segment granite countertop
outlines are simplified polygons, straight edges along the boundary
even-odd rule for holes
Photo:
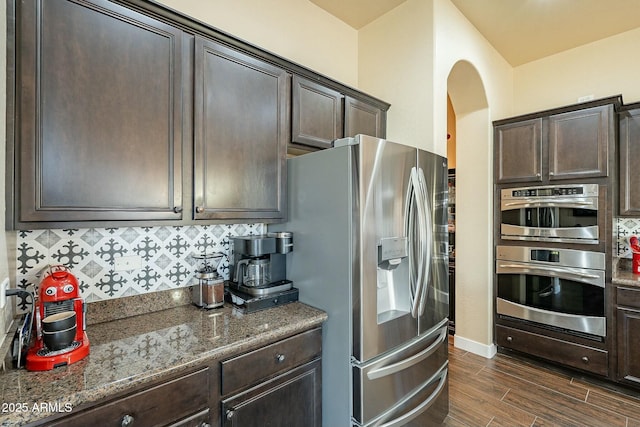
[[[70,365],[43,372],[30,372],[23,369],[11,369],[0,374],[0,385],[2,392],[2,407],[0,411],[0,426],[13,426],[39,420],[53,414],[50,408],[75,408],[82,404],[96,402],[128,389],[196,366],[209,361],[254,348],[320,325],[327,319],[326,313],[298,302],[245,315],[229,304],[217,309],[203,310],[191,305],[184,305],[160,311],[89,325],[87,331],[91,346],[89,357]]]
[[[635,287],[640,287],[640,275],[632,273],[631,260],[632,259],[620,258],[614,260],[613,268],[613,272],[612,283],[618,285],[630,286]]]

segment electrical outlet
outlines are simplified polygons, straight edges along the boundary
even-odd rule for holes
[[[9,286],[9,279],[7,276],[0,284],[0,309],[4,308],[6,304],[6,291],[8,290]]]
[[[135,255],[133,256],[126,256],[118,257],[114,258],[114,271],[128,271],[140,269],[142,266],[142,261],[140,256]]]

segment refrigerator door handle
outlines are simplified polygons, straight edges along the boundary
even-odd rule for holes
[[[416,168],[412,168],[411,174],[412,186],[414,190],[415,198],[415,203],[417,207],[418,217],[417,225],[418,225],[418,260],[418,270],[415,295],[411,311],[412,317],[417,318],[420,313],[420,308],[424,309],[424,303],[422,302],[424,291],[425,252],[428,250],[425,238],[427,232],[425,207],[423,201],[425,197],[423,193],[423,188],[424,184],[421,181],[420,176]]]
[[[417,279],[416,281],[417,270],[415,263],[415,216],[414,212],[415,198],[415,189],[413,183],[412,174],[408,180],[405,203],[405,231],[404,235],[409,237],[408,251],[410,284],[411,311],[413,312],[416,304],[416,287]],[[414,167],[410,173],[413,174]]]
[[[447,385],[448,368],[444,367],[441,371],[437,373],[423,384],[418,391],[427,388],[437,380],[438,384],[433,393],[423,402],[410,411],[386,423],[382,424],[373,423],[372,426],[383,427],[399,427],[403,426],[423,413],[431,407],[434,402],[440,395],[443,389]],[[408,400],[413,396],[413,394],[402,400]]]
[[[419,301],[418,308],[418,315],[422,315],[426,307],[429,281],[430,281],[432,248],[433,248],[433,223],[432,212],[425,177],[422,168],[418,168],[418,179],[420,187],[420,195],[419,204],[423,205],[424,214],[422,215],[423,221],[423,227],[420,231],[421,240],[423,244],[423,248],[421,262],[423,283],[420,285],[421,292],[417,297]]]
[[[446,325],[441,328],[438,336],[431,345],[417,354],[393,364],[381,367],[367,372],[367,376],[369,380],[375,380],[404,370],[422,361],[431,356],[446,339],[448,332],[448,321]]]

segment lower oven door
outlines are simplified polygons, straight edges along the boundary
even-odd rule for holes
[[[606,326],[604,297],[605,291],[605,280],[604,271],[558,266],[551,266],[504,260],[496,260],[497,284],[497,314],[534,322],[563,329],[602,337],[606,336]]]

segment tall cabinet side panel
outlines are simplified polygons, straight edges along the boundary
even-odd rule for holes
[[[350,358],[351,354],[351,271],[353,251],[351,215],[352,197],[350,186],[351,173],[350,168],[352,147],[347,146],[310,153],[288,160],[288,223],[270,226],[269,230],[284,230],[293,232],[294,250],[287,255],[287,276],[299,290],[300,301],[328,312],[328,319],[323,328],[323,357],[322,361],[323,381],[323,425],[348,425],[351,414]]]

